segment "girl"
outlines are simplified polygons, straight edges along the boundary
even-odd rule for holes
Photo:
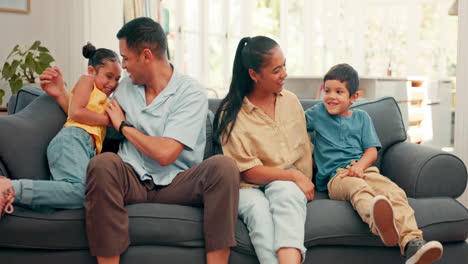
[[[57,208],[74,209],[83,207],[86,178],[86,169],[90,159],[101,152],[103,140],[106,133],[106,127],[111,123],[105,111],[109,95],[116,89],[121,73],[120,62],[117,55],[114,51],[102,48],[98,49],[89,43],[83,47],[83,56],[88,59],[88,75],[83,75],[73,89],[70,96],[69,111],[67,120],[60,132],[50,142],[47,151],[47,156],[51,173],[51,180],[31,180],[27,179],[13,180],[0,176],[0,214],[13,212],[12,203],[25,205],[34,209],[42,211],[52,211]],[[56,68],[50,68],[46,74],[61,76],[60,71]],[[48,81],[42,81],[41,85],[46,86]]]
[[[285,59],[279,45],[272,39],[261,36],[251,38],[243,38],[238,45],[234,60],[232,80],[228,94],[222,101],[216,114],[214,124],[215,138],[221,138],[221,146],[224,154],[236,160],[242,177],[239,201],[239,216],[245,223],[260,263],[299,263],[305,259],[304,230],[306,214],[306,203],[314,198],[314,186],[311,181],[312,173],[312,159],[310,142],[306,130],[304,112],[297,97],[292,93],[283,89],[284,81],[287,76]]]

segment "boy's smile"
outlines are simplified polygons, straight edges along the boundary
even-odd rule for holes
[[[330,115],[337,115],[341,116],[348,117],[352,116],[352,112],[349,108],[353,102],[354,103],[358,96],[357,92],[351,96],[345,82],[342,82],[338,80],[327,80],[324,85],[324,104],[327,110]]]

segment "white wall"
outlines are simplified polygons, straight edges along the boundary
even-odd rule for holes
[[[459,3],[458,16],[459,20],[458,25],[458,43],[457,66],[457,83],[456,100],[455,123],[455,154],[461,158],[468,167],[468,104],[466,103],[468,100],[468,74],[467,76],[468,68],[468,0],[460,0]],[[459,199],[467,208],[468,206],[468,187]]]
[[[104,47],[112,49],[118,53],[118,42],[115,36],[123,24],[123,0],[102,0],[98,1],[84,0],[44,0],[36,1],[32,0],[31,5],[31,12],[27,14],[0,12],[0,34],[1,38],[0,45],[0,65],[2,65],[13,47],[18,44],[24,47],[32,44],[35,40],[39,40],[49,49],[56,60],[56,65],[62,70],[65,80],[68,84],[67,89],[71,89],[73,85],[81,74],[85,72],[87,62],[81,53],[81,47],[88,41],[92,42],[96,47]],[[0,87],[4,87],[8,97],[10,92],[8,85],[4,81],[0,81]],[[2,106],[6,105],[7,96],[4,98]]]

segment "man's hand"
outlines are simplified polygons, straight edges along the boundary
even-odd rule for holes
[[[297,170],[291,170],[292,173],[294,173],[294,181],[296,184],[301,190],[305,195],[307,199],[307,201],[312,201],[314,198],[314,191],[315,187],[311,180],[299,171]]]
[[[48,68],[39,76],[41,88],[49,95],[54,98],[57,98],[61,96],[65,93],[66,95],[66,92],[64,88],[64,83],[61,71],[56,67],[51,67],[53,68]]]
[[[108,104],[105,110],[109,117],[114,128],[118,131],[121,123],[126,120],[124,113],[117,101],[118,100],[111,100]]]

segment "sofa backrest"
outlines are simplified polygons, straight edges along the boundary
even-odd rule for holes
[[[380,167],[381,158],[389,146],[406,140],[406,134],[400,110],[397,103],[393,97],[383,97],[378,99],[368,100],[360,100],[353,104],[351,108],[361,109],[367,112],[373,121],[377,133],[382,145],[377,161],[375,163],[376,166]],[[316,100],[304,99],[300,101],[304,110],[305,110],[322,101],[320,100]],[[209,108],[210,112],[215,113],[222,99],[209,99]],[[213,132],[208,130],[213,128],[207,124],[207,142],[211,145],[211,149],[213,149],[214,139],[209,137]],[[216,153],[212,152],[210,153],[206,153],[205,158]]]
[[[49,142],[61,128],[66,118],[64,113],[52,98],[44,94],[39,88],[22,88],[18,94],[14,108],[16,114],[0,117],[0,125],[3,129],[0,133],[0,171],[14,179],[24,178],[39,179],[48,179],[48,167],[46,157],[46,149]],[[383,147],[379,154],[379,158],[375,165],[380,166],[381,157],[388,147],[396,143],[406,140],[406,136],[399,108],[395,100],[391,96],[377,99],[357,101],[352,107],[362,109],[368,112],[374,123],[378,135]],[[216,154],[213,137],[213,118],[221,99],[209,99],[209,106],[208,117],[206,121],[206,129],[207,143],[205,149],[205,158]],[[301,100],[302,108],[307,109],[320,101],[316,100]],[[113,141],[113,149],[117,149],[118,141]],[[18,111],[24,108],[22,112]],[[40,94],[39,98],[35,99]]]

